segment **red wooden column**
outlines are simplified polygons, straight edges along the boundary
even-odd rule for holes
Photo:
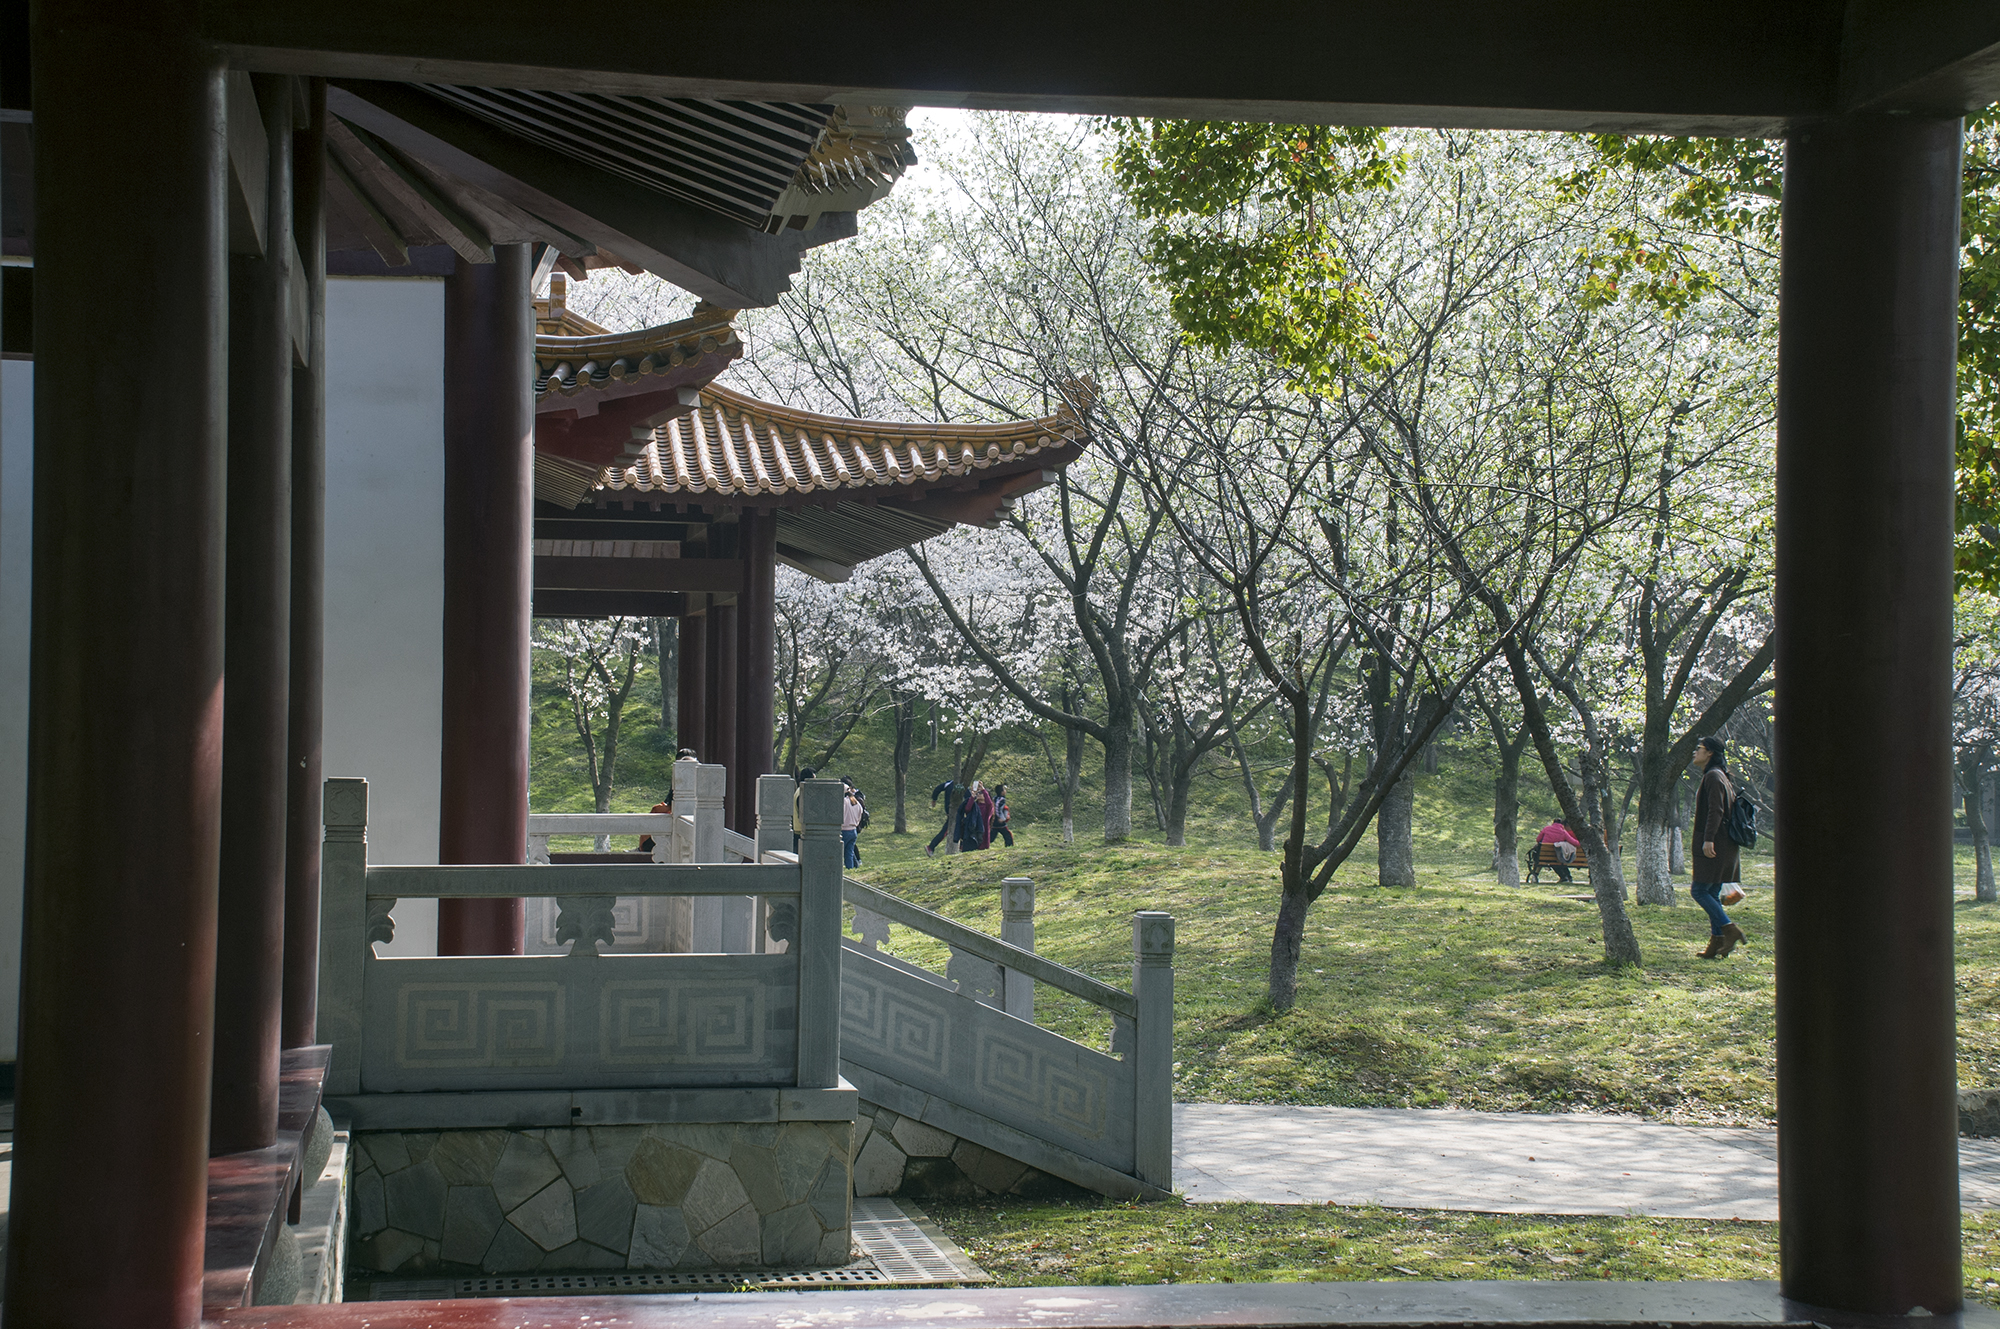
[[[1783,210],[1776,548],[1777,748],[1784,794],[1777,806],[1776,1010],[1782,1285],[1786,1296],[1840,1312],[1947,1315],[1961,1307],[1953,928],[1951,701],[1954,408],[1960,160],[1959,122],[1908,116],[1853,116],[1798,130],[1788,141]],[[1871,821],[1896,833],[1855,837],[1850,830],[1857,779],[1866,783]]]
[[[309,123],[294,138],[295,231],[307,289],[308,363],[294,371],[292,395],[292,509],[290,666],[285,873],[284,979],[281,1044],[288,1048],[315,1044],[319,933],[324,623],[325,234],[323,205],[325,172],[325,82],[315,78],[308,83]]]
[[[5,1313],[9,1325],[117,1329],[193,1326],[199,1318],[204,1236],[223,710],[223,489],[226,401],[226,109],[222,53],[197,39],[194,0],[125,7],[47,0],[32,7],[37,206],[34,586],[21,1036]],[[108,371],[102,333],[114,310],[123,352]],[[119,477],[116,484],[76,484],[81,472]]]
[[[252,76],[268,146],[268,206],[262,255],[235,253],[230,260],[229,401],[226,523],[225,668],[222,799],[210,1152],[226,1154],[268,1147],[276,1137],[284,933],[289,692],[291,453],[293,351],[290,319],[292,199],[292,82],[287,76]]]
[[[529,246],[496,245],[494,264],[459,263],[445,284],[444,708],[441,761],[439,858],[442,863],[519,864],[526,858],[533,471],[533,326]],[[525,919],[521,900],[439,902],[439,954],[521,954]]]
[[[710,663],[709,675],[710,735],[708,750],[713,756],[704,755],[704,760],[734,766],[736,759],[736,737],[739,711],[738,640],[736,624],[739,612],[737,603],[718,605],[712,601],[708,611]],[[738,811],[733,776],[725,782],[725,824],[735,830]]]
[[[704,728],[708,707],[706,688],[708,659],[707,644],[707,617],[705,613],[684,615],[678,619],[679,661],[677,706],[677,747],[695,750],[704,761],[707,757]]]
[[[757,777],[772,770],[775,721],[775,512],[744,508],[738,522],[738,554],[744,563],[745,580],[737,611],[738,663],[738,722],[730,775],[735,830],[754,835]]]

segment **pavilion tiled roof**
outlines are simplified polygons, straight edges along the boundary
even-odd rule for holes
[[[542,334],[537,337],[534,388],[538,400],[552,393],[570,397],[587,388],[602,388],[680,369],[685,363],[741,346],[732,323],[736,310],[699,309],[691,317],[655,327],[622,333],[604,331],[568,336]],[[560,320],[567,311],[558,303],[545,322]],[[573,316],[566,321],[579,330],[596,326]]]
[[[1033,468],[1038,459],[1054,464],[1068,461],[1088,437],[1076,410],[1088,402],[1065,403],[1054,415],[1026,421],[983,424],[894,423],[829,416],[768,403],[711,383],[702,388],[694,411],[658,426],[634,465],[606,467],[597,479],[598,489],[657,495],[706,495],[718,498],[775,495],[903,496],[967,478],[975,481]]]

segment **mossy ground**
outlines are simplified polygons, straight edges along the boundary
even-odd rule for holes
[[[928,1206],[927,1213],[1002,1285],[1103,1285],[1195,1282],[1542,1279],[1776,1279],[1778,1272],[1778,1224],[1622,1216],[1596,1217],[1488,1214],[1395,1209],[1237,1204],[998,1204]],[[1968,1211],[1962,1227],[1967,1295],[1990,1302],[2000,1296],[2000,1215]]]

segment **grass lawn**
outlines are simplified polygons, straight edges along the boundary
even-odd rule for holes
[[[1607,969],[1588,887],[1548,883],[1503,889],[1479,860],[1423,859],[1416,890],[1375,887],[1372,854],[1345,867],[1309,916],[1297,1007],[1276,1017],[1263,1000],[1276,898],[1275,859],[1239,842],[1174,849],[1149,841],[1062,848],[1046,826],[1025,831],[1015,849],[926,859],[923,836],[864,832],[861,878],[982,930],[998,932],[1000,877],[1026,874],[1038,882],[1037,949],[1108,982],[1129,986],[1131,912],[1163,908],[1178,917],[1176,1095],[1184,1101],[1275,1102],[1353,1106],[1450,1106],[1486,1110],[1619,1112],[1684,1123],[1767,1125],[1773,1121],[1773,971],[1769,858],[1749,860],[1750,898],[1735,912],[1750,938],[1727,962],[1698,960],[1708,927],[1681,887],[1678,908],[1630,907],[1646,962],[1642,969]],[[1958,912],[1961,1084],[2000,1083],[2000,910],[1961,899]],[[1043,986],[1038,992],[1038,1021],[1095,1046],[1108,1047],[1108,1020]],[[944,949],[908,929],[894,928],[889,950],[941,970]]]
[[[1322,1206],[1121,1204],[950,1205],[929,1201],[926,1212],[1003,1286],[1205,1282],[1499,1279],[1776,1279],[1779,1233],[1774,1223],[1649,1218],[1516,1215]],[[1967,1212],[1963,1232],[1967,1294],[1991,1302],[2000,1292],[2000,1220],[1994,1214]]]

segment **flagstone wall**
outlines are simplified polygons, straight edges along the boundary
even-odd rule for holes
[[[863,1099],[855,1125],[854,1194],[964,1199],[1003,1195],[1043,1198],[1087,1196],[1090,1192],[1009,1156]]]
[[[349,1265],[355,1270],[514,1273],[624,1268],[737,1270],[839,1266],[850,1262],[851,1123],[795,1121],[735,1124],[675,1124],[506,1130],[387,1131],[358,1134],[353,1160]]]

